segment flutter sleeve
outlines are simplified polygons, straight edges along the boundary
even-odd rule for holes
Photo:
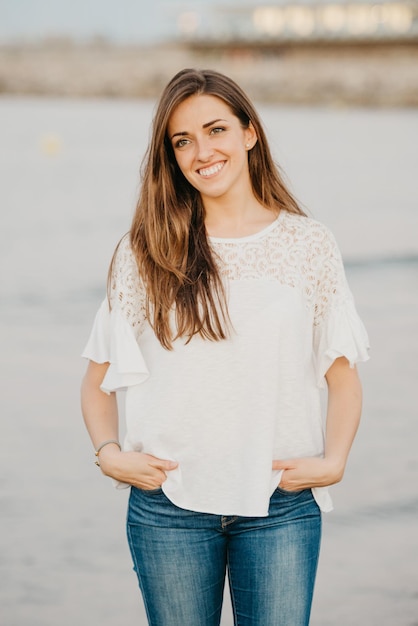
[[[96,315],[92,330],[82,356],[95,362],[110,364],[100,388],[107,393],[123,389],[144,382],[149,376],[148,369],[137,341],[141,328],[145,322],[145,293],[138,273],[137,266],[130,247],[128,234],[121,241],[117,249],[113,263],[108,297],[104,299]]]
[[[320,387],[325,387],[325,375],[336,358],[346,357],[352,368],[356,363],[368,360],[369,356],[369,339],[365,328],[357,312],[352,294],[349,288],[346,278],[340,251],[332,234],[325,229],[321,250],[322,250],[315,295],[313,343],[315,365],[317,376],[317,382]]]

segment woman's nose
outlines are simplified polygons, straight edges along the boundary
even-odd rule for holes
[[[203,138],[197,141],[197,157],[199,161],[205,162],[209,161],[213,154],[213,149],[210,143],[210,139]]]

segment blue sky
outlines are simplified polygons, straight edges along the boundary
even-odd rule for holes
[[[82,39],[102,34],[112,40],[146,42],[160,37],[176,35],[177,31],[176,21],[179,13],[187,11],[198,11],[204,17],[206,11],[215,6],[257,4],[257,0],[191,0],[187,1],[169,0],[0,0],[0,41],[9,41],[15,39],[36,39],[51,36],[69,36]]]
[[[104,35],[115,40],[149,40],[160,34],[170,33],[170,21],[165,18],[166,14],[172,12],[166,8],[169,3],[162,0],[0,0],[0,40],[4,41],[19,38],[35,39],[41,37],[66,35],[81,39],[97,35]]]

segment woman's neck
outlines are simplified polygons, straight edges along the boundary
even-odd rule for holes
[[[262,205],[253,197],[244,203],[236,204],[238,203],[205,202],[205,224],[208,235],[214,237],[244,237],[249,236],[258,232],[269,225],[277,218],[278,212],[268,209]]]

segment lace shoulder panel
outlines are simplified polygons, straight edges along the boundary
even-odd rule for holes
[[[331,302],[335,304],[338,299],[347,297],[347,287],[340,252],[332,234],[326,226],[313,219],[283,211],[275,227],[262,236],[239,240],[223,242],[219,240],[212,244],[218,260],[221,275],[230,280],[241,280],[262,279],[275,280],[287,286],[300,289],[303,293],[307,307],[314,310],[315,323],[321,323],[321,319],[325,316]]]
[[[117,247],[113,261],[110,282],[109,297],[109,301],[111,309],[118,308],[134,330],[136,336],[138,337],[142,330],[146,317],[146,308],[145,304],[146,298],[145,288],[139,274],[138,267],[130,245],[130,238],[129,233],[122,238]]]
[[[325,226],[321,225],[323,232],[323,237],[317,255],[320,263],[316,288],[315,293],[314,318],[314,324],[319,325],[325,322],[332,313],[346,306],[348,301],[352,301],[353,298],[347,282],[343,261],[340,250],[333,234]]]

